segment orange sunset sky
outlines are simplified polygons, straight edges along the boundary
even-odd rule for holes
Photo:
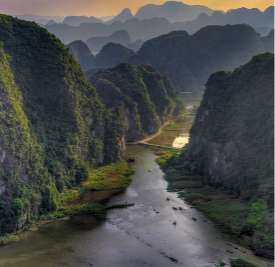
[[[117,13],[123,8],[128,7],[134,12],[142,5],[150,3],[160,4],[166,2],[162,0],[0,0],[0,13],[19,14],[51,15],[55,16],[76,15],[105,16],[115,15]],[[248,8],[256,7],[260,9],[265,9],[267,6],[274,5],[274,0],[184,0],[183,2],[190,4],[195,4],[206,5],[214,9],[225,10],[241,7],[250,7]]]

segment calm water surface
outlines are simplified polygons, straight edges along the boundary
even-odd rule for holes
[[[0,248],[0,267],[54,267],[58,266],[79,267],[85,266],[108,267],[138,267],[142,266],[163,267],[175,266],[196,267],[213,267],[220,261],[228,262],[229,258],[240,257],[248,258],[261,266],[274,266],[270,263],[266,263],[255,257],[248,251],[226,241],[210,222],[202,215],[178,198],[175,193],[170,193],[166,191],[167,184],[163,177],[163,173],[155,162],[155,156],[151,150],[142,146],[129,146],[128,150],[129,155],[137,159],[135,165],[136,172],[131,185],[125,193],[114,198],[111,203],[134,203],[135,206],[125,209],[111,211],[106,222],[98,224],[90,220],[85,219],[86,224],[74,224],[70,222],[59,222],[43,226],[37,231],[28,234],[25,240]],[[172,208],[183,208],[176,210]]]

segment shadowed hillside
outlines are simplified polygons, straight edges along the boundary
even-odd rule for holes
[[[247,25],[228,25],[226,26],[208,26],[203,28],[193,35],[189,35],[188,33],[183,31],[173,32],[153,39],[146,42],[134,57],[129,61],[133,63],[149,64],[168,77],[172,82],[175,88],[179,91],[194,91],[203,89],[206,82],[210,74],[216,71],[223,70],[232,70],[238,66],[247,62],[252,56],[265,51],[272,46],[273,40],[265,38],[261,38],[258,33],[256,33],[254,29]]]
[[[87,45],[82,41],[78,40],[71,43],[67,46],[69,48],[71,53],[74,57],[76,61],[80,64],[84,71],[91,70],[89,69],[95,68],[95,57],[91,52]]]
[[[182,154],[169,160],[166,167],[168,176],[172,180],[175,175],[184,182],[184,177],[192,175],[194,182],[201,180],[195,177],[200,176],[203,185],[209,185],[217,190],[207,188],[198,190],[191,189],[191,194],[185,194],[186,198],[205,212],[212,218],[234,235],[247,242],[257,255],[273,258],[273,230],[274,154],[274,55],[269,53],[256,56],[248,63],[232,72],[220,72],[213,74],[207,82],[205,94],[191,131],[190,142]],[[232,196],[225,198],[220,192],[226,192]]]

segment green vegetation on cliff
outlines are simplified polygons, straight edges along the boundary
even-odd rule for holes
[[[118,128],[119,122],[107,112],[97,96],[96,91],[85,78],[79,66],[59,40],[42,28],[33,23],[23,21],[0,14],[0,132],[0,233],[14,231],[21,228],[35,217],[58,208],[58,194],[65,188],[77,185],[87,177],[90,167],[107,162],[111,162],[120,158],[123,146],[123,139]]]
[[[125,136],[127,141],[135,141],[142,138],[145,134],[151,134],[155,132],[159,129],[160,125],[177,111],[177,103],[173,89],[168,80],[149,66],[140,66],[125,64],[121,64],[113,68],[100,71],[90,77],[91,83],[95,85],[101,100],[111,112],[122,118],[122,123],[124,126]]]
[[[11,231],[15,228],[20,227],[23,222],[30,220],[31,211],[32,207],[31,203],[35,204],[44,192],[44,203],[47,202],[49,209],[54,208],[55,204],[53,199],[46,193],[52,189],[53,181],[44,165],[44,160],[42,150],[30,129],[27,117],[23,110],[22,97],[21,93],[14,81],[14,77],[10,65],[10,57],[4,52],[1,44],[0,53],[0,90],[1,98],[0,107],[1,111],[0,124],[1,139],[0,144],[1,164],[0,193],[1,197],[0,208],[0,232],[4,232]],[[42,209],[46,208],[42,203],[41,205]],[[24,220],[21,216],[25,216]]]
[[[274,105],[273,101],[274,95],[273,87],[274,83],[274,55],[266,53],[256,56],[247,64],[237,69],[233,73],[221,72],[212,75],[208,81],[206,91],[191,131],[190,142],[182,153],[168,159],[164,167],[167,174],[167,178],[170,182],[170,189],[179,191],[179,195],[204,212],[227,231],[234,234],[253,248],[256,254],[268,257],[273,257],[274,240],[273,235],[273,198],[274,184],[273,180],[274,162],[273,154],[274,142]]]

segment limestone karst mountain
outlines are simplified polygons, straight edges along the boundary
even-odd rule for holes
[[[31,222],[34,218],[57,209],[60,203],[59,195],[64,189],[78,185],[86,178],[91,169],[96,166],[113,162],[121,159],[125,145],[126,131],[123,131],[126,113],[117,113],[105,104],[106,98],[102,102],[97,94],[102,92],[101,88],[96,88],[89,83],[76,60],[86,64],[86,59],[92,58],[90,51],[80,40],[66,48],[56,37],[34,23],[24,21],[4,15],[0,15],[0,133],[0,234],[13,232],[20,229]],[[126,66],[125,71],[117,72],[122,78],[121,83],[125,85],[131,84],[135,93],[141,97],[140,101],[138,117],[142,122],[146,120],[153,124],[136,131],[132,130],[134,140],[157,130],[165,118],[174,108],[172,89],[167,81],[151,68]],[[110,106],[116,106],[117,99],[109,98]],[[163,98],[155,97],[156,92],[163,92]],[[121,103],[128,103],[122,94]],[[157,105],[157,101],[162,104],[162,109]],[[130,82],[132,78],[136,78],[135,83]],[[112,74],[108,78],[112,82]],[[142,83],[139,78],[143,79]]]
[[[121,64],[113,68],[102,70],[93,75],[91,75],[89,79],[94,86],[96,86],[100,98],[105,105],[110,109],[112,113],[116,112],[123,120],[123,122],[126,141],[134,141],[143,137],[147,134],[151,134],[155,132],[163,122],[173,115],[176,110],[175,93],[168,80],[157,72],[150,66],[137,66],[126,64]]]
[[[144,6],[139,9],[136,15],[137,18],[142,19],[149,19],[157,17],[162,17],[167,19],[171,22],[187,21],[195,19],[202,13],[210,15],[210,14],[214,11],[209,8],[205,6],[193,5],[189,5],[182,2],[176,1],[166,1],[165,3],[161,5],[149,4]]]
[[[130,9],[128,8],[126,8],[122,10],[119,14],[109,21],[108,22],[108,23],[112,23],[117,21],[124,22],[134,17],[133,16],[133,15]]]
[[[238,25],[214,26],[208,26],[191,35],[184,31],[177,31],[164,35],[158,37],[145,42],[141,48],[137,53],[129,62],[140,64],[148,64],[152,66],[166,76],[172,81],[174,87],[179,91],[191,91],[202,90],[210,74],[216,71],[223,70],[229,71],[249,61],[251,57],[259,53],[267,51],[273,46],[273,42],[272,38],[266,38],[262,37],[251,27],[244,24]]]
[[[258,9],[254,8],[251,9],[247,8],[240,8],[227,11],[229,12],[216,11],[211,14],[207,14],[203,13],[199,15],[196,19],[186,22],[183,24],[178,24],[178,28],[180,25],[182,28],[190,33],[194,33],[203,27],[209,25],[246,24],[252,26],[255,30],[265,36],[270,30],[274,28],[274,7],[270,5],[266,10],[262,11]]]
[[[108,68],[113,67],[121,63],[127,63],[131,57],[135,54],[132,50],[119,44],[111,43],[110,43],[103,47],[103,48],[100,52],[96,57],[95,61],[96,65],[96,68]]]
[[[268,53],[255,56],[251,61],[231,72],[221,71],[211,75],[206,85],[206,90],[191,131],[190,142],[182,153],[168,162],[167,173],[176,174],[181,177],[192,176],[194,181],[201,177],[202,182],[216,190],[212,195],[217,197],[216,201],[211,198],[202,202],[210,217],[214,219],[235,235],[246,241],[256,254],[273,259],[274,239],[274,219],[273,215],[274,203],[274,82],[274,55]],[[222,193],[226,193],[232,196],[225,199],[217,196]],[[199,195],[203,191],[193,192],[195,200],[195,194]],[[225,209],[219,216],[218,212],[220,208]],[[229,201],[233,195],[237,201]],[[229,205],[226,211],[225,205]]]
[[[142,7],[135,16],[131,16],[129,9],[122,10],[121,19],[105,21],[90,21],[86,18],[87,21],[77,26],[72,26],[65,23],[58,23],[47,25],[46,28],[57,36],[66,44],[76,40],[86,40],[93,37],[106,36],[113,34],[114,32],[123,30],[128,32],[132,41],[142,40],[143,41],[174,31],[187,31],[190,35],[204,27],[210,25],[247,24],[251,26],[258,32],[265,35],[273,29],[274,13],[274,7],[272,6],[262,11],[255,8],[239,8],[230,10],[226,12],[211,10],[202,6],[192,6],[179,2],[168,1],[162,5],[149,5]]]

